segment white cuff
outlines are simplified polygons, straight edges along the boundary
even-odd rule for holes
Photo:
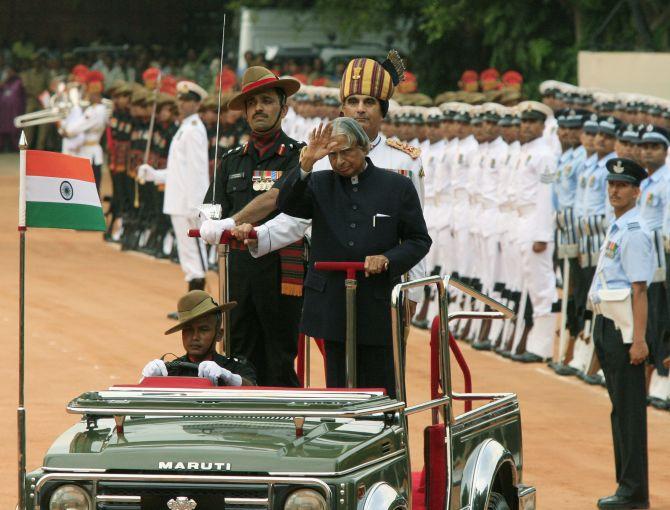
[[[304,180],[309,176],[310,172],[307,172],[300,168],[300,174],[301,180]]]
[[[269,227],[265,225],[260,226],[255,228],[257,235],[257,246],[249,246],[249,251],[253,258],[257,258],[261,257],[270,253],[271,249],[271,240],[270,231]]]

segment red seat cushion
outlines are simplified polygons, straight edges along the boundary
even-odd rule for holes
[[[299,392],[318,392],[325,391],[339,393],[366,392],[377,392],[386,395],[386,390],[382,388],[306,388],[284,387],[244,386],[214,386],[209,379],[196,377],[170,376],[166,377],[146,377],[136,384],[132,384],[114,385],[113,388],[194,388],[202,389],[203,388],[225,390],[243,389],[256,390],[287,390]]]

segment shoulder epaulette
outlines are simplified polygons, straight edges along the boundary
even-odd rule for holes
[[[406,153],[413,159],[417,159],[421,154],[421,149],[417,147],[411,145],[394,138],[386,138],[386,144],[391,147],[399,150]]]
[[[635,221],[627,224],[627,229],[630,231],[640,230],[641,228],[641,226],[639,222]]]

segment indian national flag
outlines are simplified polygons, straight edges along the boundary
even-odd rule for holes
[[[96,187],[92,168],[88,159],[53,152],[34,150],[21,151],[21,168],[19,226],[99,231],[104,231],[106,227],[99,196]]]

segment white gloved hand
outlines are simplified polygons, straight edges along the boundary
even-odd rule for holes
[[[222,233],[226,230],[231,230],[235,225],[235,221],[231,218],[227,218],[220,220],[205,220],[200,227],[200,236],[202,240],[211,245],[219,244]]]
[[[234,374],[230,371],[220,366],[215,361],[204,361],[199,364],[198,372],[198,376],[209,379],[213,384],[217,385],[221,382],[226,386],[241,386],[242,382],[242,378],[238,374]]]
[[[142,377],[155,377],[166,376],[168,375],[167,368],[164,362],[160,359],[156,359],[151,361],[143,368],[142,373]]]
[[[141,183],[147,182],[151,182],[155,180],[155,174],[156,170],[152,166],[148,164],[141,164],[138,168],[137,177],[138,181],[143,182]]]

